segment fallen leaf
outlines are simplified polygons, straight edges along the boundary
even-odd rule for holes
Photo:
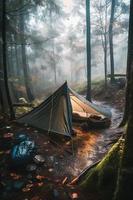
[[[26,188],[31,188],[35,185],[32,184],[28,184],[27,183]]]
[[[9,138],[13,137],[13,133],[6,133],[2,136],[5,138]]]
[[[5,154],[10,154],[11,150],[7,150],[6,152],[5,150]]]
[[[36,197],[32,197],[31,200],[40,200],[40,197],[38,196],[34,196]]]
[[[32,189],[28,188],[23,188],[22,191],[24,192],[28,192]]]
[[[78,199],[78,194],[76,193],[72,193],[71,196],[72,199]]]
[[[19,175],[15,174],[17,173],[10,173],[10,176],[14,179],[12,180],[17,180],[21,178],[23,176]]]
[[[41,180],[45,178],[44,176],[38,175],[37,174],[36,179]]]
[[[10,173],[11,178],[12,177],[16,176],[16,173]]]
[[[14,180],[18,180],[22,177],[18,175],[18,176],[13,177]]]
[[[40,182],[37,184],[40,188],[43,184],[43,182]]]

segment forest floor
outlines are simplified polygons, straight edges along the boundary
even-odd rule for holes
[[[124,89],[121,89],[116,86],[110,86],[105,90],[102,84],[94,84],[92,94],[94,98],[98,104],[104,104],[105,107],[111,109],[112,115],[112,123],[110,129],[98,130],[94,130],[83,132],[79,127],[75,126],[76,134],[72,141],[64,139],[55,140],[55,138],[50,138],[41,132],[35,129],[26,126],[22,126],[15,124],[17,123],[8,122],[2,125],[0,129],[1,132],[0,139],[0,200],[10,200],[14,199],[19,200],[59,200],[82,199],[79,192],[74,186],[70,186],[70,182],[82,172],[85,168],[90,166],[94,163],[103,158],[103,157],[114,142],[118,140],[123,130],[117,128],[117,126],[121,121],[124,104]],[[16,163],[16,166],[12,163],[11,158],[12,149],[15,144],[17,135],[21,133],[26,133],[30,140],[34,141],[37,148],[35,155],[41,155],[42,163],[32,159],[26,163]],[[91,196],[89,200],[98,200],[95,196]],[[83,88],[79,91],[83,94],[85,93],[85,89]]]
[[[92,99],[102,102],[104,102],[111,106],[112,106],[117,109],[121,111],[122,112],[124,112],[125,94],[125,87],[118,84],[116,84],[112,85],[108,83],[108,85],[105,89],[104,81],[100,80],[101,81],[96,81],[92,82]],[[86,88],[83,83],[82,85],[76,87],[76,89],[80,94],[85,95],[86,93]]]

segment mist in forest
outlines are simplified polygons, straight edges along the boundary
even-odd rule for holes
[[[37,7],[37,15],[31,15],[27,23],[30,28],[29,33],[34,36],[35,44],[32,44],[27,48],[29,64],[31,72],[32,82],[36,87],[41,88],[47,88],[54,85],[58,85],[62,83],[66,80],[72,85],[85,82],[86,80],[86,32],[85,5],[85,1],[80,1],[70,0],[69,2],[64,0],[63,2],[56,1],[57,6],[60,6],[58,11],[53,10],[45,14],[45,8],[41,7]],[[124,73],[125,75],[126,69],[127,40],[128,27],[126,24],[128,21],[128,12],[121,14],[119,7],[116,13],[116,17],[118,18],[115,24],[115,29],[114,46],[115,68],[115,73]],[[103,53],[101,41],[100,34],[98,35],[97,25],[96,24],[98,19],[96,7],[97,1],[93,1],[91,8],[91,25],[92,39],[91,37],[92,45],[92,80],[99,79],[104,79]],[[108,49],[108,73],[110,73],[109,51]],[[109,19],[110,8],[108,8],[108,21]],[[123,25],[124,26],[123,31],[119,28]],[[126,1],[124,2],[127,4],[130,2]]]
[[[41,94],[45,91],[50,89],[54,91],[55,86],[61,85],[64,81],[68,81],[69,85],[73,87],[80,83],[86,84],[87,77],[86,38],[86,8],[85,1],[79,0],[49,1],[45,4],[41,3],[30,8],[27,8],[19,13],[16,25],[20,29],[21,25],[19,25],[19,17],[23,17],[25,30],[24,31],[25,36],[22,38],[20,34],[22,30],[18,30],[11,35],[8,51],[8,69],[15,68],[19,69],[19,74],[8,71],[8,75],[9,79],[13,79],[19,87],[23,90],[24,82],[24,77],[22,69],[24,64],[21,58],[21,46],[25,43],[26,56],[28,69],[27,70],[33,90],[35,96]],[[105,24],[105,1],[103,0],[97,1],[95,0],[91,2],[91,50],[92,76],[92,80],[104,79],[104,55],[102,43],[103,37],[103,31]],[[115,73],[121,73],[125,74],[126,70],[128,30],[129,6],[129,0],[125,0],[118,2],[115,11],[114,32],[114,53]],[[109,24],[111,8],[110,0],[107,0],[107,15],[106,24],[108,30]],[[110,65],[109,42],[107,44],[107,73],[110,74]],[[9,18],[11,21],[16,20],[16,15],[11,13]],[[20,62],[15,62],[16,48],[17,48],[18,59]],[[18,45],[15,48],[12,44]],[[13,36],[17,33],[17,37]],[[28,16],[27,12],[28,9]]]

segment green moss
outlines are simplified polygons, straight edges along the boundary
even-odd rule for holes
[[[120,139],[110,150],[101,162],[94,168],[90,170],[86,176],[85,180],[80,184],[80,188],[85,191],[95,192],[96,193],[101,196],[103,200],[107,198],[110,199],[112,198],[113,192],[114,192],[117,180],[116,180],[118,172],[119,165],[120,159],[121,149],[121,145],[122,141]]]

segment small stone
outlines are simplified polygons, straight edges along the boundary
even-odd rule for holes
[[[6,129],[10,130],[11,128],[11,126],[6,126]]]
[[[54,159],[54,156],[50,156],[49,158],[53,163]]]
[[[45,145],[46,145],[49,143],[47,142],[42,143]]]
[[[47,170],[50,172],[53,172],[53,169],[51,168]]]
[[[32,179],[32,177],[33,179],[32,174],[28,174],[27,177],[28,179]]]
[[[37,155],[34,157],[34,161],[36,164],[40,164],[45,162],[45,160],[43,156],[41,155]]]
[[[29,164],[28,166],[27,164],[26,170],[30,172],[35,171],[37,168],[38,167],[34,164]]]
[[[22,181],[15,181],[13,185],[14,189],[19,190],[23,187],[25,183]]]
[[[54,188],[53,193],[55,198],[59,197],[59,192],[55,189]]]
[[[38,133],[38,130],[34,130],[34,133]]]

